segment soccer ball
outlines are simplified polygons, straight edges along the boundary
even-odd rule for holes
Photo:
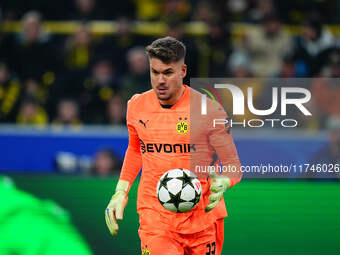
[[[164,208],[172,212],[177,212],[181,213],[190,211],[197,205],[200,200],[202,191],[201,184],[195,174],[190,171],[186,169],[172,169],[163,174],[158,183],[157,188],[157,196],[160,202]]]

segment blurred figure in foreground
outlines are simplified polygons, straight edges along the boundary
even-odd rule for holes
[[[0,195],[2,202],[0,205],[0,253],[3,255],[23,255],[38,254],[42,255],[77,254],[88,255],[92,254],[87,245],[83,239],[72,225],[69,214],[55,203],[52,201],[42,201],[27,193],[17,189],[9,178],[0,175]]]

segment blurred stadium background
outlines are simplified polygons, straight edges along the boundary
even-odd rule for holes
[[[307,87],[313,94],[308,107],[313,113],[313,118],[301,122],[298,128],[288,131],[277,129],[266,130],[234,129],[235,140],[243,165],[264,164],[340,163],[340,85],[338,79],[340,75],[340,1],[306,0],[212,0],[127,0],[123,1],[93,0],[62,0],[53,2],[40,0],[12,1],[0,1],[0,175],[9,175],[20,189],[42,199],[51,199],[69,212],[73,223],[95,254],[139,254],[138,219],[135,211],[136,183],[132,190],[124,220],[121,224],[120,237],[112,239],[105,227],[103,213],[115,185],[128,141],[125,125],[126,102],[132,95],[150,89],[147,59],[143,48],[158,36],[170,35],[182,40],[187,46],[188,74],[186,84],[194,77],[224,77],[245,78],[254,77],[285,78],[316,78]],[[285,179],[246,179],[225,195],[230,216],[226,221],[224,254],[338,254],[340,249],[338,238],[340,234],[340,198],[339,173],[329,179],[296,179],[304,176],[289,176]],[[270,98],[271,88],[258,83],[254,100],[258,105]],[[322,78],[334,78],[332,83]]]

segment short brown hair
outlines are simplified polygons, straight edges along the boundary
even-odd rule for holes
[[[178,40],[172,37],[165,37],[156,40],[146,47],[146,51],[147,55],[151,58],[156,58],[161,60],[162,62],[167,63],[176,62],[185,58],[186,52],[186,48],[184,44]]]

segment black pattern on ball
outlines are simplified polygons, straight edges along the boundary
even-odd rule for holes
[[[184,169],[172,169],[167,172],[161,177],[157,186],[157,195],[158,199],[164,208],[172,212],[178,212],[178,213],[190,211],[199,203],[201,195],[201,185],[198,179],[193,173],[188,170]]]

